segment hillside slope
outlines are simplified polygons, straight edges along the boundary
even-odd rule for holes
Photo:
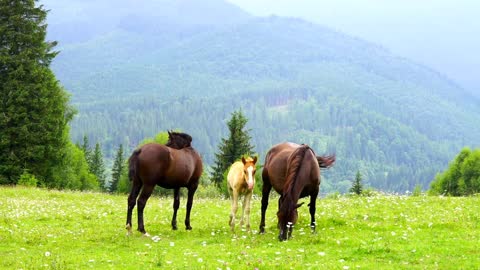
[[[118,143],[124,143],[131,149],[143,138],[167,129],[178,128],[192,134],[195,145],[203,155],[206,163],[211,164],[220,138],[226,135],[225,121],[234,109],[242,108],[249,120],[254,145],[262,157],[272,144],[287,140],[311,144],[318,153],[336,152],[339,160],[334,168],[325,172],[327,190],[346,190],[358,169],[364,174],[367,184],[387,190],[407,190],[418,184],[426,186],[437,172],[465,145],[480,145],[480,101],[434,71],[393,55],[383,48],[301,20],[281,17],[255,18],[239,11],[228,23],[213,19],[206,23],[169,21],[168,32],[154,25],[166,26],[158,17],[137,11],[135,18],[141,15],[142,21],[132,20],[127,28],[121,20],[107,32],[81,42],[65,43],[53,67],[58,77],[73,95],[73,100],[80,112],[73,123],[72,136],[77,141],[86,133],[92,140],[102,142],[109,156]],[[224,2],[211,0],[212,5]]]

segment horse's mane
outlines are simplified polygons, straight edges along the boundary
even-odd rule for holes
[[[281,208],[284,212],[286,214],[290,213],[296,206],[296,202],[291,198],[293,195],[293,190],[297,181],[300,167],[301,167],[303,160],[307,151],[312,151],[308,145],[302,145],[294,151],[289,158],[289,161],[287,170],[285,183],[283,189],[283,201],[281,205]]]
[[[169,140],[165,145],[172,148],[178,149],[182,149],[191,146],[192,138],[189,134],[178,132],[170,131],[168,132]]]

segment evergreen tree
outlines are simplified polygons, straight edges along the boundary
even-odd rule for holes
[[[248,120],[243,114],[241,110],[232,112],[231,118],[227,123],[229,134],[228,138],[222,138],[218,151],[215,155],[215,163],[213,169],[212,181],[219,187],[221,186],[224,177],[224,173],[228,168],[233,163],[244,155],[252,155],[254,147],[250,144],[251,136],[248,134],[249,130],[244,129]]]
[[[99,143],[96,143],[94,151],[92,155],[90,164],[89,169],[90,167],[90,172],[96,176],[101,189],[105,191],[107,187],[105,172],[105,167],[103,159],[103,156],[100,145]]]
[[[84,135],[83,138],[83,142],[81,146],[80,147],[84,153],[87,163],[89,164],[91,163],[91,159],[92,155],[90,147],[89,142],[87,135]]]
[[[46,41],[46,20],[47,12],[42,6],[36,7],[34,0],[0,0],[0,171],[0,184],[12,184],[16,183],[23,171],[27,170],[38,179],[40,185],[55,186],[55,170],[61,169],[62,161],[66,153],[67,145],[69,141],[68,122],[72,119],[74,111],[68,104],[69,97],[65,90],[60,86],[49,66],[57,52],[52,50],[56,43]]]
[[[125,161],[123,150],[123,146],[121,143],[116,154],[112,170],[112,178],[109,189],[110,192],[113,192],[117,191],[118,184],[122,175],[122,174],[126,169],[127,165]]]
[[[359,195],[361,195],[363,191],[362,177],[359,171],[357,171],[356,176],[351,188],[350,187],[350,192]]]

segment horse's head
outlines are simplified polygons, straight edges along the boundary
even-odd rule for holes
[[[252,158],[250,157],[246,158],[242,157],[242,162],[244,166],[243,171],[244,169],[244,178],[248,186],[248,189],[251,190],[253,189],[255,182],[255,176],[256,168],[257,156],[256,156]]]
[[[243,173],[245,180],[246,183],[247,181],[248,189],[252,191],[254,184],[255,186],[255,175],[256,169],[255,165],[257,162],[257,158],[256,156],[252,158],[250,157],[246,158],[242,157],[243,169]]]
[[[168,134],[169,138],[167,143],[166,146],[176,149],[180,149],[184,148],[189,147],[191,146],[192,138],[191,136],[185,133],[173,132],[168,131]]]
[[[291,237],[293,227],[296,222],[298,218],[298,213],[296,209],[303,205],[303,202],[299,204],[295,204],[289,200],[281,200],[280,205],[279,211],[277,212],[279,232],[279,237],[278,235],[280,241],[284,241]]]

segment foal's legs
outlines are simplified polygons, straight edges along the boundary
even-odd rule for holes
[[[177,211],[179,207],[180,203],[180,188],[175,188],[174,191],[174,200],[173,207],[174,211],[171,223],[172,227],[173,230],[177,230]]]
[[[238,200],[239,194],[237,190],[233,189],[232,192],[232,200],[230,218],[229,224],[231,228],[232,233],[234,231],[235,225],[236,214],[238,206]]]
[[[242,226],[244,224],[244,220],[245,218],[245,222],[247,231],[250,231],[250,219],[251,201],[253,191],[249,191],[251,192],[246,193],[244,197],[242,218],[241,219],[240,225]]]
[[[144,186],[137,201],[137,205],[138,223],[138,231],[148,236],[148,235],[145,230],[144,225],[143,213],[147,201],[151,195],[153,191],[155,186],[153,185],[144,185]]]
[[[259,228],[259,233],[263,234],[264,232],[265,234],[265,216],[268,205],[269,196],[272,186],[269,179],[268,174],[265,169],[262,172],[262,178],[263,182],[262,191],[261,212],[261,220]]]
[[[198,186],[198,179],[196,179],[191,186],[188,187],[188,194],[187,205],[185,222],[186,230],[191,230],[192,228],[190,224],[190,216],[191,210],[193,203],[193,198],[195,193]]]
[[[135,206],[137,198],[141,188],[142,188],[142,183],[138,181],[133,181],[133,185],[130,192],[128,199],[127,218],[126,225],[127,233],[130,234],[132,233],[132,220],[131,222],[132,216],[132,212]]]

